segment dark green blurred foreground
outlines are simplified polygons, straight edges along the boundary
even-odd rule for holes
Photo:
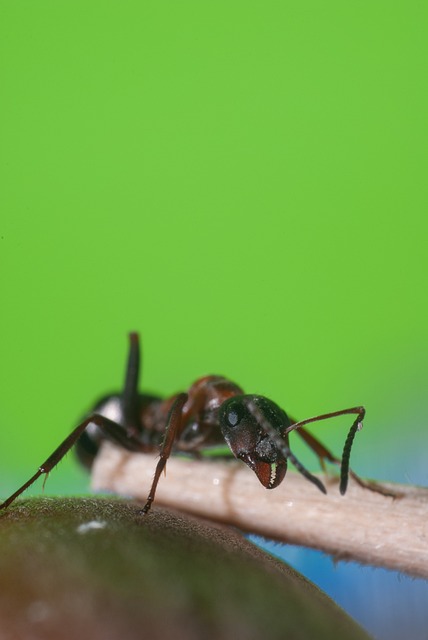
[[[368,637],[335,604],[299,574],[258,550],[236,533],[195,520],[156,509],[144,519],[138,516],[136,504],[121,501],[96,499],[44,499],[24,500],[0,515],[0,627],[2,639],[101,638],[199,639],[328,638],[364,639]]]

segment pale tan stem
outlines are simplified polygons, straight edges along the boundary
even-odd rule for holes
[[[289,471],[282,485],[271,491],[264,489],[255,476],[245,465],[236,461],[197,461],[174,457],[168,461],[166,477],[161,477],[157,491],[155,505],[174,508],[215,521],[235,526],[242,530],[285,542],[321,549],[339,559],[353,560],[409,573],[416,576],[428,577],[428,489],[398,485],[384,485],[401,494],[400,498],[387,497],[363,488],[351,480],[345,497],[340,495],[337,480],[321,477],[328,490],[328,496],[323,495],[301,475]],[[131,453],[106,442],[97,458],[93,469],[92,484],[95,491],[107,491],[146,500],[156,463],[154,456]]]

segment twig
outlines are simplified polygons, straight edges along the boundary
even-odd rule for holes
[[[281,486],[271,491],[264,489],[250,470],[241,463],[234,461],[197,461],[174,457],[168,461],[166,477],[160,479],[155,504],[174,508],[209,519],[238,527],[242,530],[289,543],[317,548],[334,555],[336,559],[356,560],[363,563],[386,567],[421,577],[428,577],[428,490],[411,486],[385,485],[401,497],[396,498],[387,497],[363,488],[351,480],[346,496],[340,496],[337,480],[327,479],[328,496],[323,495],[311,484],[297,473],[289,472]],[[145,501],[153,475],[155,464],[153,456],[130,453],[107,442],[97,457],[93,470],[92,485],[95,491],[107,491],[137,498]]]

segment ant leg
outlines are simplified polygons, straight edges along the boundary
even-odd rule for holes
[[[283,454],[285,458],[290,460],[297,470],[308,480],[317,486],[319,490],[325,494],[327,493],[325,486],[318,478],[310,473],[296,457],[292,452],[282,436],[273,426],[265,416],[258,406],[254,402],[250,401],[247,405],[247,407],[253,416],[266,432],[274,443]]]
[[[5,501],[0,506],[0,510],[6,508],[20,495],[38,479],[41,475],[46,474],[46,477],[73,446],[89,424],[93,423],[99,427],[109,438],[129,450],[136,451],[142,451],[142,444],[134,436],[128,436],[125,430],[121,426],[105,417],[98,414],[93,414],[75,428],[71,433],[55,450],[45,461],[39,468],[36,473]]]
[[[310,473],[296,457],[291,451],[289,447],[283,443],[281,445],[281,450],[285,457],[290,460],[297,470],[308,480],[317,486],[322,493],[327,494],[327,491],[323,483],[315,476]]]
[[[153,481],[147,498],[146,503],[139,513],[142,515],[146,515],[150,509],[155,497],[156,490],[161,474],[165,467],[168,459],[170,456],[173,445],[180,428],[181,424],[182,413],[183,407],[188,398],[187,393],[181,393],[176,398],[169,412],[167,420],[164,439],[160,453],[160,458],[157,464]]]
[[[348,481],[348,475],[355,476],[349,467],[350,455],[353,442],[356,432],[362,428],[365,415],[365,407],[359,406],[313,417],[295,423],[286,428],[285,433],[287,434],[293,430],[299,429],[299,434],[315,452],[321,459],[326,458],[332,462],[339,463],[339,461],[312,436],[305,430],[300,434],[301,427],[306,424],[348,414],[357,414],[357,417],[353,423],[348,433],[345,443],[342,456],[340,463],[341,467],[340,476],[340,492],[343,496],[346,492]]]
[[[140,354],[139,335],[135,332],[129,333],[129,348],[124,387],[122,394],[122,404],[124,423],[127,429],[128,434],[136,436],[139,432],[138,426],[139,420],[138,412],[139,408],[138,395],[138,391],[140,368]]]
[[[324,463],[325,460],[340,466],[341,460],[332,454],[332,452],[325,447],[319,440],[315,438],[312,434],[302,427],[297,430],[298,435],[300,436],[313,451],[318,458],[323,471],[326,471],[326,467]],[[352,476],[357,475],[349,468],[349,472]],[[293,424],[299,422],[290,417]]]

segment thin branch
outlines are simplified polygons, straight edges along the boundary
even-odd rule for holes
[[[405,572],[419,577],[428,577],[428,490],[411,486],[385,485],[401,496],[397,498],[387,497],[363,488],[351,480],[346,496],[340,496],[337,479],[324,479],[329,495],[323,495],[310,483],[297,473],[289,472],[281,486],[271,491],[264,489],[246,466],[236,461],[198,461],[175,457],[168,460],[166,477],[160,479],[155,505],[174,508],[209,519],[238,527],[242,530],[285,542],[320,549],[340,559],[352,560]],[[95,462],[92,478],[93,490],[107,491],[146,500],[156,462],[153,456],[131,453],[106,442]]]

